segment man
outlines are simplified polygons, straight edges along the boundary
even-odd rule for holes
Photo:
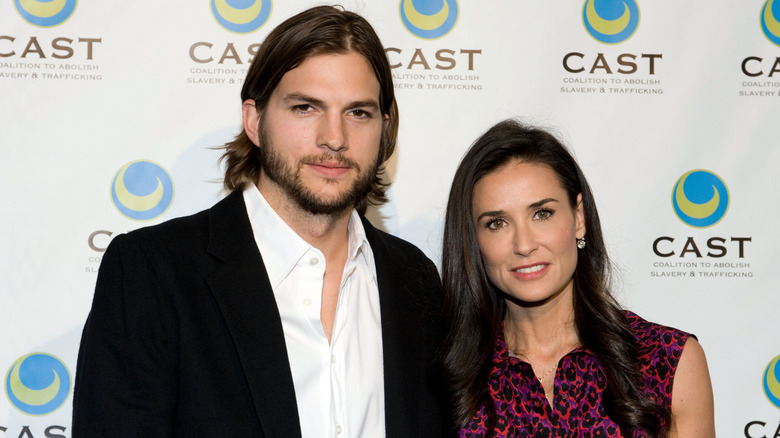
[[[381,173],[396,144],[398,118],[389,66],[380,40],[361,16],[332,7],[315,7],[294,16],[273,30],[260,47],[242,88],[243,132],[225,147],[226,187],[232,193],[209,210],[116,237],[104,255],[90,315],[83,332],[74,393],[73,437],[119,436],[342,437],[428,437],[443,435],[442,396],[433,369],[434,355],[440,339],[440,285],[435,266],[415,246],[375,229],[363,216],[368,203],[385,201]]]

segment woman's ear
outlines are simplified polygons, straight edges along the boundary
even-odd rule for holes
[[[575,236],[579,239],[584,238],[587,232],[585,222],[585,213],[583,204],[582,199],[582,195],[581,193],[577,195],[575,211]]]

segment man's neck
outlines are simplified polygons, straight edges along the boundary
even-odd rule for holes
[[[293,231],[309,244],[321,251],[327,260],[344,257],[348,246],[348,228],[352,207],[330,214],[314,214],[306,211],[299,207],[297,203],[276,187],[264,187],[263,189],[258,189],[271,207]]]

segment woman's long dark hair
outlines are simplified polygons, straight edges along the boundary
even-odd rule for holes
[[[445,344],[443,363],[445,378],[451,391],[455,422],[458,427],[464,427],[483,405],[488,413],[488,430],[492,430],[496,417],[494,405],[488,391],[488,380],[495,343],[506,309],[504,301],[487,277],[480,253],[471,212],[474,186],[481,178],[513,160],[549,166],[557,175],[573,209],[578,194],[582,195],[588,244],[579,253],[573,280],[573,300],[575,325],[581,344],[599,357],[608,382],[603,397],[606,414],[620,425],[621,433],[628,436],[640,430],[650,437],[663,437],[670,413],[644,394],[641,389],[637,345],[625,314],[609,291],[610,265],[593,196],[583,173],[570,153],[553,135],[539,128],[528,127],[515,120],[507,120],[494,125],[474,143],[463,158],[455,174],[447,206],[443,242],[443,283],[445,290],[445,310],[451,325]]]

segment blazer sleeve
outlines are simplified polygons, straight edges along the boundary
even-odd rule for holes
[[[88,437],[157,437],[174,436],[176,384],[175,369],[176,333],[172,306],[162,295],[152,264],[142,248],[140,235],[117,235],[105,253],[99,271],[91,310],[83,330],[78,359],[74,389],[72,434],[73,438]]]

